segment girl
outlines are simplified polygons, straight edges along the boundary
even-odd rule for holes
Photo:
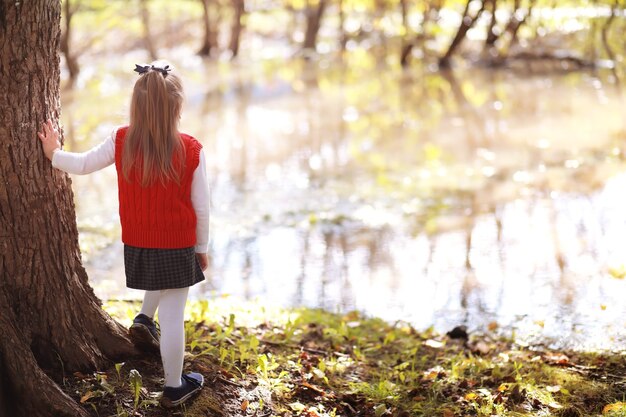
[[[207,267],[209,197],[204,155],[201,144],[192,137],[178,131],[183,99],[182,81],[164,63],[156,62],[150,65],[136,65],[135,71],[139,73],[131,98],[129,126],[117,129],[104,142],[85,153],[72,153],[61,150],[58,133],[49,119],[38,134],[46,156],[51,160],[54,167],[73,174],[87,174],[115,163],[118,181],[119,210],[124,248],[124,259],[127,287],[146,290],[140,314],[135,318],[129,335],[137,347],[143,350],[160,350],[165,376],[165,384],[161,404],[167,408],[179,405],[201,389],[204,382],[203,376],[197,373],[182,374],[184,349],[184,310],[189,287],[203,280],[203,272]],[[153,318],[159,308],[160,336]]]

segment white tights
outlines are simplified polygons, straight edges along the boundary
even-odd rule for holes
[[[189,288],[187,288],[161,290],[159,291],[146,291],[142,305],[141,312],[149,317],[154,318],[157,308],[159,309],[159,322],[161,331],[160,344],[160,349],[163,365],[165,377],[165,385],[169,387],[179,387],[181,383],[185,343],[184,322],[184,310],[187,298]]]

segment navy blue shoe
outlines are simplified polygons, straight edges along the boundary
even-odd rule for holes
[[[172,408],[181,404],[196,394],[202,389],[204,382],[204,378],[201,374],[192,372],[181,376],[182,386],[174,388],[165,386],[161,400],[161,405],[166,408]]]
[[[158,353],[160,349],[160,332],[156,323],[149,317],[140,313],[135,318],[129,330],[131,340],[137,348],[143,351],[153,353]]]

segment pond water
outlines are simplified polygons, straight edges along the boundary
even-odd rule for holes
[[[443,74],[417,64],[407,71],[358,49],[335,61],[205,62],[186,53],[171,57],[184,77],[187,99],[181,126],[203,143],[208,161],[212,196],[210,265],[205,282],[194,287],[190,297],[210,298],[227,294],[287,306],[314,306],[342,312],[356,309],[392,321],[405,320],[422,329],[432,326],[443,332],[463,323],[473,332],[490,327],[524,341],[558,347],[622,349],[626,340],[626,244],[626,175],[626,119],[622,94],[612,72],[565,72],[554,68],[530,67],[504,71],[466,68]],[[125,288],[114,169],[110,167],[88,177],[73,177],[83,258],[95,292],[102,298],[139,299],[143,293]],[[84,70],[75,89],[63,91],[62,103],[67,147],[80,152],[99,142],[117,125],[125,123],[133,76],[124,70],[143,60],[130,54],[113,63],[103,63]]]

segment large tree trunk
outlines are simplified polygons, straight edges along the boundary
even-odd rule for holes
[[[316,48],[317,38],[321,24],[322,18],[327,4],[327,0],[317,0],[317,4],[315,8],[308,4],[306,11],[306,29],[303,47],[305,49],[315,50]]]
[[[10,0],[0,0],[0,77],[0,159],[0,280],[0,416],[87,416],[86,411],[64,393],[52,379],[59,374],[102,367],[134,352],[124,329],[105,313],[89,285],[81,262],[72,193],[68,176],[53,168],[43,154],[36,132],[46,118],[58,120],[60,111],[59,94],[60,75],[59,68],[60,21],[61,5],[59,1],[33,0],[27,3]]]

